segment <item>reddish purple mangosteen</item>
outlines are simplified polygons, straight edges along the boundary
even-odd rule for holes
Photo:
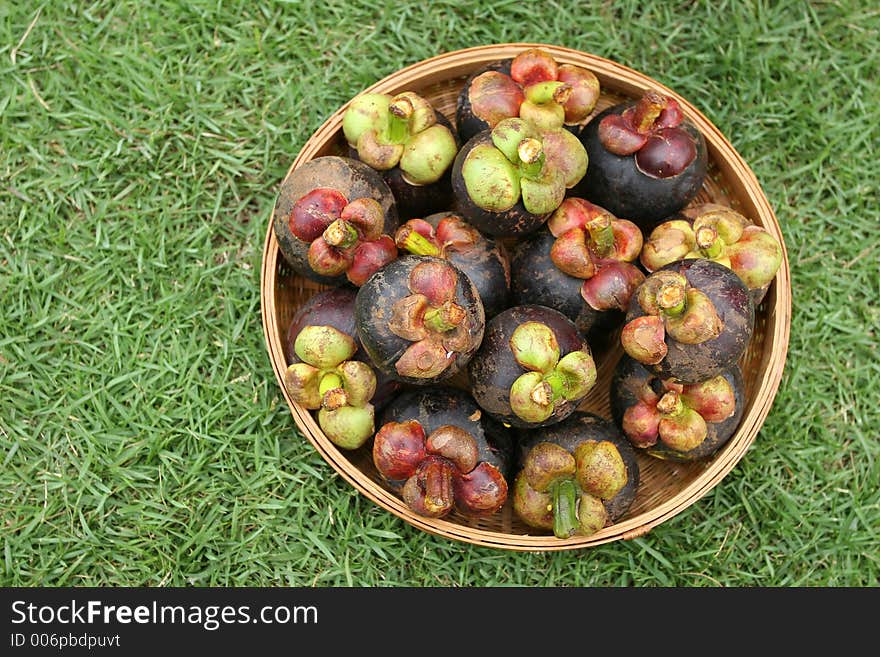
[[[567,197],[552,215],[545,226],[515,245],[511,258],[511,292],[516,305],[537,304],[554,308],[570,318],[592,344],[597,344],[623,321],[632,294],[646,277],[636,265],[642,245],[641,231],[633,222],[615,217],[605,209],[577,197]]]
[[[432,384],[452,377],[466,365],[481,343],[485,326],[485,314],[477,289],[468,277],[448,260],[431,256],[402,255],[375,273],[358,291],[355,312],[357,331],[364,348],[377,368],[395,380],[418,385]]]
[[[481,346],[467,367],[473,396],[482,409],[501,422],[519,428],[536,428],[550,425],[560,421],[572,413],[596,383],[597,371],[589,345],[572,321],[556,310],[541,305],[525,305],[508,308],[488,322]]]
[[[766,229],[754,224],[742,214],[729,207],[713,203],[704,203],[684,209],[675,217],[658,225],[650,234],[640,255],[641,262],[650,273],[674,261],[689,258],[704,258],[712,260],[730,268],[737,274],[749,290],[755,305],[760,304],[781,264],[783,254],[781,245]]]
[[[374,465],[381,476],[394,490],[398,491],[409,508],[421,516],[433,518],[445,517],[454,510],[468,517],[483,517],[496,513],[504,506],[508,493],[508,479],[513,457],[512,442],[504,427],[484,414],[465,391],[447,386],[404,391],[388,405],[381,415],[380,427],[375,436],[372,451]]]
[[[481,233],[456,214],[449,212],[440,212],[428,216],[423,219],[416,218],[408,221],[399,228],[395,236],[395,242],[400,252],[447,259],[467,275],[476,287],[484,307],[486,318],[490,318],[509,306],[510,282],[510,269],[508,255],[502,243]]]
[[[588,155],[590,167],[573,192],[605,208],[617,216],[632,220],[646,231],[683,208],[695,197],[702,187],[707,172],[708,158],[705,139],[693,123],[685,117],[678,102],[666,95],[650,90],[637,100],[619,104],[605,110],[584,126],[579,135]]]
[[[574,536],[589,536],[612,524],[628,510],[635,498],[639,484],[640,472],[635,450],[613,423],[590,413],[578,411],[559,423],[539,430],[525,430],[518,433],[520,467],[512,487],[513,508],[519,518],[532,527],[552,531],[556,537],[564,539]]]
[[[516,57],[492,62],[472,73],[465,82],[458,96],[456,110],[456,121],[461,139],[467,141],[480,132],[494,128],[502,119],[518,117],[525,119],[539,126],[577,130],[593,111],[600,94],[600,85],[597,77],[588,69],[570,64],[558,64],[550,53],[539,48],[530,48],[519,53]]]
[[[381,173],[396,199],[399,213],[403,218],[422,216],[449,206],[452,200],[450,178],[451,166],[460,145],[455,128],[441,112],[435,110],[429,101],[412,91],[405,91],[395,95],[380,93],[363,93],[352,100],[343,115],[342,128],[352,157],[364,162]]]
[[[744,353],[753,332],[754,306],[748,290],[737,275],[727,267],[707,259],[688,259],[671,263],[648,276],[632,297],[621,335],[621,343],[625,352],[659,377],[674,379],[683,383],[697,383],[713,377],[733,366]]]
[[[401,386],[400,382],[392,379],[375,367],[361,344],[356,330],[355,307],[357,289],[347,285],[326,289],[313,295],[299,307],[288,327],[284,346],[287,365],[302,362],[295,349],[296,340],[305,327],[330,327],[355,340],[357,349],[352,359],[366,363],[372,368],[376,378],[376,389],[370,401],[376,409],[381,409],[393,395],[397,393]]]
[[[398,252],[391,237],[399,224],[396,202],[390,189],[378,173],[363,163],[350,158],[323,155],[300,165],[283,182],[274,210],[273,229],[284,259],[300,275],[323,284],[338,285],[349,283],[359,287],[376,270],[396,257]]]
[[[681,462],[693,461],[711,457],[732,437],[743,416],[745,401],[744,383],[740,368],[735,365],[700,383],[682,384],[673,379],[663,379],[652,373],[637,361],[624,355],[616,367],[611,384],[610,397],[612,417],[634,447],[654,457]]]

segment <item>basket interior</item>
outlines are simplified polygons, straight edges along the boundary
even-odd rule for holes
[[[477,544],[524,550],[549,550],[594,545],[613,540],[638,536],[685,508],[715,485],[749,448],[772,401],[779,376],[774,377],[769,390],[761,390],[770,369],[783,367],[784,351],[780,360],[778,322],[788,322],[787,295],[780,295],[780,284],[787,285],[787,255],[782,266],[784,275],[777,276],[756,313],[755,332],[740,362],[746,387],[747,405],[740,427],[728,443],[710,459],[691,463],[665,461],[639,453],[640,485],[632,506],[616,523],[591,536],[563,540],[525,525],[514,514],[510,499],[500,512],[477,520],[454,513],[441,520],[424,519],[410,512],[384,483],[372,464],[371,442],[355,451],[339,450],[325,437],[308,412],[285,396],[299,428],[335,468],[372,500],[425,531]],[[276,373],[283,372],[283,347],[286,331],[297,309],[324,286],[297,275],[285,265],[270,230],[267,234],[263,284],[264,312],[271,315],[263,325]],[[702,190],[692,204],[712,201],[733,207],[754,221],[779,233],[773,215],[757,216],[749,195],[760,193],[735,175],[736,169],[727,161],[721,159],[709,138],[709,171]],[[615,365],[623,353],[615,334],[606,347],[594,350],[599,380],[579,408],[610,419],[609,386]],[[468,72],[440,79],[428,68],[423,79],[406,83],[406,88],[426,97],[454,123],[456,99]],[[308,159],[323,155],[344,154],[341,130],[332,126],[342,109],[328,121],[322,134],[316,133]],[[602,94],[593,115],[633,95],[631,85],[595,71],[602,82]],[[493,59],[488,55],[473,60],[471,71]],[[467,382],[461,374],[450,383],[465,387]],[[787,346],[787,332],[784,332],[783,347]]]

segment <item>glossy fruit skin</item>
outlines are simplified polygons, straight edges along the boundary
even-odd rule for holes
[[[453,204],[453,195],[451,181],[451,166],[447,168],[442,177],[434,183],[422,185],[416,185],[409,183],[399,165],[388,170],[379,172],[382,178],[389,188],[396,202],[397,212],[401,222],[414,218],[421,218],[428,214],[440,211]],[[436,110],[437,123],[448,128],[455,139],[457,148],[461,145],[458,133],[448,118],[442,113]],[[347,157],[360,161],[356,149],[349,146],[347,150]]]
[[[721,422],[707,422],[707,436],[699,446],[684,453],[673,449],[660,440],[654,445],[644,449],[645,453],[657,458],[678,462],[689,462],[709,458],[728,442],[738,427],[745,411],[745,386],[740,368],[736,365],[720,373],[733,389],[735,400],[735,413]],[[639,391],[646,385],[659,389],[660,379],[637,361],[624,354],[614,370],[610,390],[611,415],[617,427],[622,427],[624,414],[628,408],[636,404],[640,400]]]
[[[534,214],[526,210],[521,197],[510,209],[502,212],[489,211],[479,207],[470,197],[461,171],[466,157],[476,147],[483,144],[492,145],[491,131],[485,130],[475,135],[462,146],[455,159],[452,168],[453,209],[469,223],[485,234],[496,237],[520,237],[532,233],[545,223],[552,213]]]
[[[755,314],[754,305],[749,291],[734,272],[723,265],[704,259],[685,259],[667,265],[656,271],[671,271],[681,273],[691,285],[704,293],[713,304],[724,327],[718,336],[698,344],[684,344],[666,335],[667,354],[659,363],[645,366],[660,378],[670,378],[687,383],[696,383],[712,377],[733,366],[745,351],[753,332]],[[633,294],[625,320],[625,324],[647,314],[641,306],[637,292]]]
[[[485,326],[485,313],[476,288],[467,276],[453,265],[448,263],[456,273],[454,301],[465,310],[468,322],[472,325],[471,339],[467,349],[457,353],[450,365],[438,376],[428,379],[401,375],[394,366],[412,343],[392,332],[389,326],[393,304],[412,293],[408,287],[410,274],[416,266],[425,261],[447,261],[429,256],[402,255],[378,271],[358,290],[355,306],[355,320],[360,341],[377,370],[394,380],[415,385],[427,385],[447,380],[464,368],[478,348],[482,339]]]
[[[479,242],[466,250],[453,248],[446,251],[446,258],[469,277],[477,289],[484,307],[486,319],[490,319],[510,305],[510,293],[511,279],[509,255],[503,242],[483,233]],[[436,228],[441,220],[453,213],[443,211],[426,216],[424,220]]]
[[[588,152],[589,163],[586,175],[574,188],[574,195],[581,196],[607,209],[615,215],[633,221],[644,231],[649,231],[657,224],[680,210],[693,200],[701,189],[707,173],[708,156],[705,138],[691,122],[685,120],[679,127],[687,132],[694,140],[697,156],[680,174],[666,178],[656,178],[646,175],[638,169],[634,155],[620,156],[608,151],[599,140],[598,127],[601,119],[610,114],[621,114],[636,103],[632,101],[609,107],[584,125],[578,136]]]
[[[574,351],[582,350],[591,353],[589,344],[571,321],[559,311],[541,305],[525,305],[510,307],[488,322],[481,346],[469,363],[467,369],[472,393],[479,406],[497,420],[510,426],[520,428],[535,428],[548,426],[558,422],[574,412],[580,400],[566,401],[559,405],[546,421],[535,423],[527,422],[515,414],[510,404],[510,389],[514,382],[524,373],[524,369],[515,359],[510,347],[509,341],[517,327],[526,322],[537,322],[547,325],[554,333],[562,356]]]
[[[301,330],[306,326],[331,326],[354,339],[358,347],[353,359],[372,365],[377,381],[377,386],[371,402],[379,410],[401,389],[401,383],[392,379],[375,367],[360,342],[355,325],[355,304],[357,289],[349,285],[325,289],[315,294],[297,310],[285,334],[284,351],[286,361],[288,365],[301,361],[294,351],[294,343]]]
[[[573,454],[578,445],[587,441],[608,441],[614,444],[623,459],[627,473],[627,483],[612,499],[602,501],[608,513],[609,523],[618,520],[630,508],[637,494],[640,478],[640,470],[636,451],[625,437],[613,423],[595,414],[584,411],[577,411],[564,420],[556,424],[538,430],[521,429],[516,432],[518,462],[521,466],[531,449],[538,443],[549,442],[558,445]]]
[[[273,230],[284,260],[298,275],[326,285],[340,285],[348,283],[345,273],[335,276],[326,276],[316,273],[308,263],[309,243],[302,241],[293,234],[288,223],[291,211],[297,200],[316,188],[331,188],[337,190],[350,201],[360,198],[372,198],[379,202],[384,212],[384,234],[393,234],[399,224],[397,205],[391,190],[379,174],[362,162],[346,157],[330,155],[315,158],[300,165],[282,182],[273,213]]]
[[[547,306],[559,311],[569,318],[592,345],[598,345],[623,322],[625,314],[617,310],[603,311],[596,310],[583,300],[581,291],[584,281],[560,270],[551,260],[551,249],[556,239],[546,227],[542,227],[534,233],[516,244],[511,251],[511,297],[514,305],[524,305],[535,304]]]

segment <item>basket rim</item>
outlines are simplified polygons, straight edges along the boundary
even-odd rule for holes
[[[425,518],[414,513],[397,497],[368,478],[326,437],[309,412],[294,402],[284,387],[283,378],[286,363],[276,315],[274,285],[280,251],[270,219],[265,238],[261,270],[261,313],[264,338],[277,382],[299,429],[326,461],[350,484],[376,504],[414,526],[431,534],[476,545],[519,551],[559,551],[595,546],[617,540],[628,540],[642,536],[698,501],[728,474],[750,448],[771,408],[780,384],[786,361],[790,336],[791,304],[789,260],[784,238],[775,214],[754,173],[723,133],[684,97],[645,74],[606,58],[566,47],[535,42],[511,42],[471,47],[445,53],[411,64],[381,79],[361,92],[397,93],[429,73],[439,79],[460,77],[489,62],[514,56],[523,49],[534,47],[545,49],[559,62],[585,66],[594,72],[602,85],[632,95],[649,88],[658,89],[676,99],[686,115],[705,136],[710,158],[726,175],[742,182],[748,204],[747,213],[774,236],[782,246],[782,262],[768,294],[768,323],[761,365],[764,375],[752,396],[734,435],[699,476],[666,502],[605,528],[590,536],[565,539],[539,534],[511,534],[470,527],[446,520]],[[306,142],[287,171],[285,179],[301,164],[315,156],[319,144],[327,143],[341,128],[341,119],[347,106],[347,101],[325,120]]]

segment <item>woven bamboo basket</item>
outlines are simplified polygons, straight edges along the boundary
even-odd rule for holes
[[[298,307],[324,287],[292,273],[283,261],[269,221],[264,247],[261,275],[261,306],[264,335],[274,373],[297,426],[323,458],[347,481],[376,504],[414,526],[432,534],[477,545],[519,551],[553,551],[577,549],[639,537],[688,508],[718,484],[752,446],[771,407],[781,379],[788,349],[791,309],[790,271],[782,233],[773,211],[753,172],[727,139],[700,111],[679,94],[645,75],[607,59],[568,48],[536,43],[512,43],[470,48],[436,56],[397,71],[363,91],[395,94],[409,89],[429,99],[435,108],[454,121],[456,99],[467,75],[489,62],[513,57],[527,47],[540,47],[550,52],[558,62],[588,67],[599,79],[602,93],[594,114],[622,100],[635,97],[650,87],[673,96],[706,138],[709,157],[709,175],[694,204],[710,201],[729,205],[769,231],[783,246],[783,262],[764,300],[756,310],[755,332],[741,363],[748,401],[741,423],[730,441],[709,460],[691,463],[674,463],[639,454],[640,484],[636,498],[626,514],[615,523],[590,536],[561,539],[526,526],[515,516],[509,499],[503,510],[489,517],[473,520],[454,513],[443,519],[428,519],[413,513],[391,489],[385,486],[372,463],[371,442],[356,451],[339,450],[324,434],[308,410],[293,402],[283,386],[285,333]],[[345,153],[341,127],[345,106],[341,107],[312,135],[293,162],[287,175],[301,164],[318,156]],[[597,383],[580,408],[610,419],[609,384],[615,365],[623,352],[619,346],[595,355],[599,372]]]

